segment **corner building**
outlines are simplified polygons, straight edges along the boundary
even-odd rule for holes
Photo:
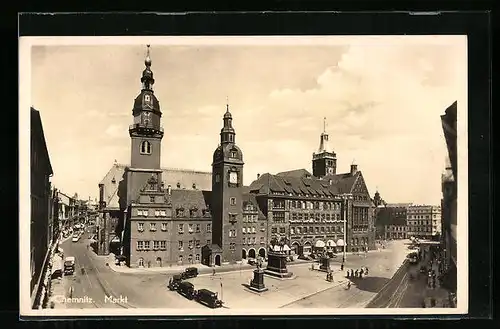
[[[135,100],[132,113],[134,122],[129,128],[131,143],[131,158],[130,167],[116,164],[101,183],[101,203],[114,200],[109,206],[104,205],[103,215],[112,210],[120,223],[114,229],[122,242],[122,252],[130,267],[153,267],[171,264],[193,264],[200,263],[212,266],[237,263],[244,259],[267,255],[270,243],[274,239],[285,241],[287,249],[292,249],[296,254],[327,251],[356,251],[371,250],[375,248],[374,237],[373,205],[362,174],[354,163],[348,173],[336,174],[336,155],[328,146],[328,135],[325,130],[320,137],[320,146],[312,158],[313,174],[304,169],[293,170],[276,174],[262,174],[248,186],[243,186],[243,153],[236,143],[236,132],[233,126],[233,120],[228,104],[224,115],[219,144],[214,151],[212,161],[211,184],[207,181],[209,172],[194,174],[181,170],[175,173],[176,184],[162,176],[171,171],[161,168],[160,159],[161,143],[164,133],[161,123],[162,114],[159,102],[153,91],[154,82],[149,49],[145,62],[146,67],[142,74],[142,90]],[[193,180],[192,187],[184,185]],[[204,182],[197,186],[195,181]],[[104,230],[112,229],[107,225]]]

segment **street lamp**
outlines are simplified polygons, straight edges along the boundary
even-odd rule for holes
[[[346,255],[347,235],[347,216],[348,212],[347,211],[348,205],[347,201],[351,199],[352,198],[352,194],[344,194],[343,193],[342,198],[344,201],[344,213],[343,228],[344,236],[343,234],[344,239],[343,254],[343,263],[344,263],[346,259]]]

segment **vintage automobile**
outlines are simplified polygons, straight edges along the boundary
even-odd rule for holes
[[[250,257],[247,261],[248,264],[251,265],[256,265],[257,263],[257,261],[255,259],[251,258]]]
[[[184,272],[180,274],[183,280],[196,277],[198,276],[198,269],[195,267],[188,267],[190,268],[186,268]]]
[[[195,298],[197,302],[198,302],[212,308],[217,308],[222,307],[223,302],[222,301],[218,299],[218,294],[209,290],[205,289],[199,289],[197,293]]]
[[[67,275],[73,275],[75,270],[75,257],[71,256],[67,257],[66,256],[64,263],[64,274]]]
[[[183,281],[178,284],[177,292],[190,300],[194,299],[196,294],[194,287],[195,286],[191,283],[186,281]]]
[[[182,281],[182,277],[179,275],[174,275],[169,281],[168,285],[168,289],[172,291],[176,291],[178,289],[179,285]]]
[[[422,274],[427,272],[427,269],[423,264],[420,268],[419,272],[422,273]]]

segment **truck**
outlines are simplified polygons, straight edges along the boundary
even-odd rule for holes
[[[75,270],[75,257],[71,256],[67,257],[66,256],[64,263],[64,274],[67,275],[73,275]]]

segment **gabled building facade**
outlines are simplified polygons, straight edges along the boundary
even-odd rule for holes
[[[223,116],[219,142],[213,154],[211,172],[197,172],[175,169],[162,169],[160,161],[161,142],[164,134],[161,124],[160,104],[153,91],[154,80],[148,51],[141,80],[143,88],[135,100],[132,113],[133,123],[129,128],[131,143],[131,165],[115,164],[99,185],[100,191],[101,235],[102,253],[109,253],[110,231],[121,238],[121,252],[131,267],[164,266],[168,264],[190,264],[201,263],[214,266],[241,262],[244,258],[266,257],[272,241],[280,241],[297,254],[330,251],[361,251],[374,249],[375,231],[373,213],[374,206],[361,172],[354,163],[348,173],[337,174],[336,153],[329,147],[329,137],[325,128],[320,137],[320,145],[312,159],[313,173],[300,169],[275,174],[265,173],[247,187],[243,185],[244,160],[242,151],[236,143],[236,133],[228,104]]]

